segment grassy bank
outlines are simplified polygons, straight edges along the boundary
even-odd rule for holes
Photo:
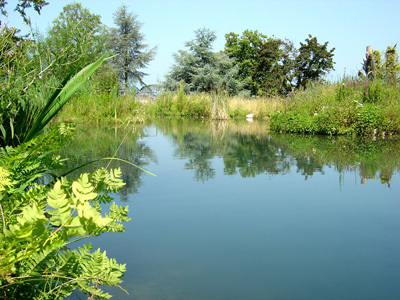
[[[161,93],[154,99],[136,99],[134,95],[126,95],[117,97],[109,94],[83,94],[77,97],[67,105],[59,116],[58,121],[82,123],[141,123],[167,117],[186,117],[202,119],[244,119],[249,114],[253,114],[254,119],[263,120],[270,119],[272,130],[280,132],[340,135],[344,134],[349,135],[377,135],[396,134],[400,133],[400,90],[399,85],[378,80],[371,81],[347,79],[336,83],[317,83],[311,86],[307,90],[296,92],[284,99],[267,97],[257,98],[232,97],[221,93],[215,93],[185,94],[182,90],[175,93]]]
[[[400,89],[398,85],[378,80],[372,81],[347,79],[337,83],[315,84],[305,91],[297,92],[289,97],[283,110],[271,114],[271,129],[280,132],[305,133],[320,133],[333,135],[340,134],[354,134],[363,135],[368,134],[377,135],[396,134],[400,133]]]
[[[66,105],[58,116],[58,121],[78,123],[95,123],[99,124],[112,123],[144,123],[155,119],[173,117],[186,117],[202,119],[243,119],[249,114],[253,114],[253,119],[262,119],[267,118],[270,114],[279,110],[283,110],[283,100],[276,98],[250,98],[230,97],[226,95],[217,93],[211,94],[204,93],[196,94],[186,94],[178,92],[179,93],[162,93],[155,99],[138,99],[133,95],[120,96],[116,97],[107,93],[98,93],[82,94],[74,98],[71,102]]]

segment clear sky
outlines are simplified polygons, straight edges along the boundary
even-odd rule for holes
[[[50,3],[42,9],[41,16],[32,10],[27,11],[33,23],[43,32],[51,26],[51,22],[57,17],[67,3],[79,2],[95,14],[101,15],[103,24],[113,28],[113,13],[123,4],[128,5],[129,11],[138,16],[137,20],[143,23],[142,32],[145,36],[147,44],[152,47],[157,46],[157,55],[146,70],[149,75],[144,81],[149,85],[164,79],[174,61],[172,54],[185,47],[185,42],[194,39],[194,30],[204,27],[216,32],[217,38],[214,44],[214,51],[224,50],[225,34],[232,32],[240,34],[247,29],[256,30],[265,35],[283,39],[286,38],[294,42],[297,48],[310,34],[316,37],[321,44],[328,42],[328,49],[334,48],[335,71],[330,72],[330,78],[337,81],[345,75],[355,75],[360,69],[367,45],[372,45],[373,49],[383,51],[388,47],[399,43],[398,52],[400,52],[400,0],[305,0],[301,1],[269,0],[143,0],[84,0],[80,1],[60,0],[46,0]],[[21,17],[11,12],[9,18],[0,17],[11,26],[23,27]],[[15,7],[17,0],[8,0],[8,12]]]

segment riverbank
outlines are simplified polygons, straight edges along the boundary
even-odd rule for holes
[[[257,97],[249,98],[228,96],[223,93],[214,93],[186,94],[179,90],[175,93],[161,93],[155,98],[137,98],[133,95],[127,95],[116,97],[106,93],[84,95],[82,94],[72,100],[58,116],[58,121],[80,123],[144,123],[161,118],[170,117],[188,117],[202,119],[244,119],[250,114],[253,119],[270,121],[272,131],[280,132],[337,135],[391,135],[400,133],[400,90],[399,85],[379,80],[371,81],[363,79],[348,79],[335,83],[315,83],[307,89],[293,93],[284,98],[272,97]]]

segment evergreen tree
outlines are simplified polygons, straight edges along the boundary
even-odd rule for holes
[[[131,84],[138,83],[145,86],[143,79],[147,74],[140,70],[147,66],[151,60],[153,60],[156,52],[156,48],[148,49],[148,45],[143,43],[144,36],[140,31],[142,24],[136,20],[138,17],[127,11],[127,6],[123,5],[114,13],[114,22],[117,28],[111,28],[110,32],[109,43],[110,47],[117,55],[113,60],[113,64],[118,71],[119,77],[127,90]]]
[[[216,38],[215,33],[206,28],[202,28],[195,31],[196,37],[193,41],[186,42],[185,46],[190,50],[187,51],[181,50],[176,54],[174,54],[175,63],[172,67],[170,73],[166,76],[166,80],[164,84],[166,89],[176,91],[182,80],[185,82],[184,88],[186,92],[207,92],[220,89],[227,89],[232,95],[238,92],[240,85],[236,79],[237,75],[237,68],[234,66],[234,62],[224,53],[216,53],[212,51],[212,45]]]

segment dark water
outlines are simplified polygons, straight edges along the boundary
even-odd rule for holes
[[[78,129],[71,153],[64,153],[79,162],[98,157],[111,157],[122,142],[116,156],[139,165],[158,175],[153,177],[127,165],[121,165],[127,187],[114,197],[119,204],[129,204],[131,221],[126,224],[126,232],[119,234],[107,234],[91,241],[94,248],[100,247],[119,262],[128,264],[122,287],[128,291],[129,296],[116,288],[106,289],[117,299],[370,299],[399,299],[400,291],[400,144],[398,140],[334,138],[313,136],[283,135],[268,133],[263,124],[166,122],[138,129]]]

